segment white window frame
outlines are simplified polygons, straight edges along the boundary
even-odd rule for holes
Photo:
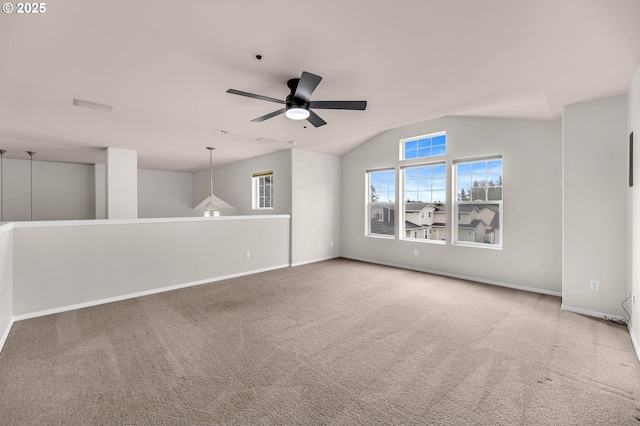
[[[400,140],[399,149],[400,150],[399,154],[400,161],[422,160],[446,155],[447,140],[446,137],[446,131],[442,131],[433,133],[406,138]],[[434,145],[437,146],[444,146],[444,152],[440,152],[435,154],[430,153],[426,155],[418,155],[418,148],[416,148],[416,157],[406,158],[406,147],[407,143],[415,142],[426,139],[432,139],[440,136],[445,136],[445,141],[444,145]],[[428,151],[433,152],[433,146],[431,144]],[[424,149],[426,150],[426,146]]]
[[[394,235],[371,233],[371,224],[373,220],[377,220],[372,217],[371,210],[371,186],[372,188],[371,174],[378,172],[393,172],[393,200],[394,212],[397,205],[397,194],[398,186],[397,171],[395,167],[390,167],[388,168],[368,170],[365,173],[366,188],[365,189],[365,236],[367,237],[389,239],[395,239],[397,232],[397,220],[395,212],[394,214],[393,227]],[[382,221],[385,221],[384,212],[382,214]]]
[[[504,217],[504,210],[503,206],[504,196],[504,161],[502,155],[494,155],[490,156],[485,156],[466,159],[454,160],[452,164],[452,201],[453,207],[451,216],[452,220],[452,244],[454,245],[503,250],[503,239],[504,229],[503,225]],[[485,162],[495,161],[499,159],[502,163],[500,177],[502,185],[498,188],[501,188],[501,200],[478,200],[458,201],[458,166],[464,164],[469,164]],[[459,235],[459,222],[463,213],[460,212],[460,205],[474,205],[479,206],[494,205],[498,205],[498,237],[499,243],[496,244],[490,243],[460,240]]]
[[[446,201],[447,195],[447,188],[448,184],[447,175],[448,165],[446,161],[425,162],[407,164],[401,167],[399,175],[400,195],[399,199],[401,205],[399,209],[400,213],[398,220],[400,230],[399,235],[400,240],[407,241],[430,244],[437,244],[442,245],[446,244],[446,240],[439,240],[415,237],[406,237],[407,231],[405,228],[406,214],[405,210],[406,206],[405,185],[405,174],[407,169],[423,167],[445,166],[445,173],[444,177],[445,185],[444,191],[445,197],[444,204],[447,209],[448,205]],[[433,216],[432,212],[429,212],[428,218],[432,218]],[[448,223],[446,227],[449,227]]]
[[[273,171],[264,171],[262,172],[257,172],[252,174],[252,209],[257,210],[274,210],[274,178]],[[264,188],[266,193],[267,186],[270,187],[270,195],[261,195],[261,189]],[[266,184],[266,178],[270,176],[270,183]],[[271,202],[267,203],[267,199]]]

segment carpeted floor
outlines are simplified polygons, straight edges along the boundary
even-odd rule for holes
[[[640,367],[626,328],[605,321],[561,311],[559,298],[336,258],[331,261],[290,268],[15,323],[0,357],[0,423],[4,425],[377,425],[640,425]]]

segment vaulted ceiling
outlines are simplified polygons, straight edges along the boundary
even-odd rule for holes
[[[37,14],[0,13],[0,149],[6,149],[5,158],[28,158],[27,150],[36,151],[35,160],[88,163],[103,162],[105,146],[137,150],[139,168],[181,171],[201,170],[208,167],[208,146],[217,146],[213,162],[221,164],[294,147],[340,156],[384,130],[447,115],[546,119],[560,119],[563,105],[625,93],[640,59],[640,0],[324,0],[315,2],[284,0],[259,1],[193,0],[183,2],[162,0],[66,0],[46,3],[46,12]],[[316,128],[305,121],[292,121],[281,115],[258,124],[250,120],[280,108],[277,104],[225,93],[231,88],[284,100],[288,93],[287,79],[299,77],[304,70],[324,77],[311,98],[319,100],[368,100],[367,111],[315,111],[329,124]],[[112,113],[73,106],[73,98],[114,106]]]

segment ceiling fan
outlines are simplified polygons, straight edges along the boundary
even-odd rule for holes
[[[286,105],[284,108],[251,120],[254,122],[261,122],[284,113],[286,117],[295,120],[301,120],[306,119],[317,128],[327,123],[310,109],[320,109],[366,110],[367,101],[311,101],[310,97],[322,79],[322,77],[303,71],[301,77],[288,80],[287,85],[290,89],[290,93],[287,97],[285,101],[269,97],[232,89],[227,90],[227,93],[273,102]]]

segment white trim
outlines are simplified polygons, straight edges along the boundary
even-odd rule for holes
[[[334,259],[342,257],[339,255],[334,255],[336,256],[331,256],[313,259],[300,262],[292,263],[291,266],[293,267],[300,266],[313,263]]]
[[[630,321],[628,324],[628,328],[631,338],[636,355],[640,363],[640,346],[637,341],[632,327]]]
[[[579,308],[574,307],[563,304],[561,306],[561,310],[563,310],[575,313],[584,315],[603,319],[618,318],[621,316],[615,315]]]
[[[0,338],[0,352],[1,352],[8,337],[12,327],[16,319],[12,319],[9,323],[7,327]]]
[[[0,233],[7,232],[13,229],[14,227],[14,223],[12,222],[6,222],[2,224],[0,224]]]
[[[270,267],[221,276],[180,284],[134,293],[103,299],[55,308],[14,316],[12,321],[17,321],[59,313],[95,306],[130,299],[185,288],[214,282],[244,276],[279,269],[290,267],[289,263]]]
[[[509,288],[559,297],[562,297],[562,293],[554,291],[518,285],[496,281],[456,274],[405,265],[388,262],[384,262],[373,260],[342,255],[343,258],[361,261],[376,264],[421,272],[454,278],[486,284]]]
[[[85,226],[108,225],[160,223],[196,222],[209,221],[248,220],[281,219],[290,219],[292,215],[286,214],[281,215],[254,215],[232,216],[198,217],[155,218],[127,219],[99,219],[77,220],[40,221],[11,222],[7,224],[12,227],[8,229],[19,228],[48,227],[73,226]],[[1,224],[0,229],[5,226]]]

